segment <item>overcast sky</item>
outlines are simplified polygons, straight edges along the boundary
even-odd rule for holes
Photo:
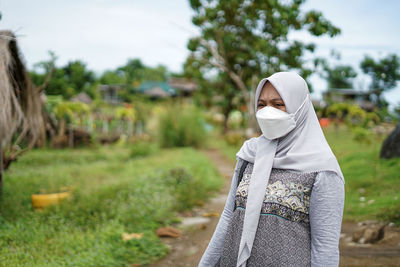
[[[71,60],[80,59],[87,63],[88,67],[98,73],[125,64],[128,58],[140,58],[146,65],[153,66],[160,64],[166,65],[172,71],[181,71],[183,63],[188,54],[186,46],[188,39],[196,34],[197,30],[191,23],[191,10],[187,0],[72,0],[68,1],[54,0],[0,0],[0,10],[3,16],[0,21],[1,29],[9,29],[17,33],[19,45],[29,68],[35,63],[48,58],[48,51],[52,50],[59,56],[58,65],[62,65]],[[327,38],[313,38],[302,31],[291,36],[304,41],[314,41],[317,45],[316,56],[329,56],[332,48],[341,53],[340,61],[331,60],[333,64],[350,64],[360,72],[359,64],[366,53],[377,59],[391,53],[400,54],[400,0],[338,0],[334,1],[324,0],[308,0],[304,6],[304,10],[315,9],[323,12],[324,16],[342,30],[341,35],[333,39]],[[314,96],[319,97],[327,84],[315,74],[311,79],[315,91]],[[400,86],[385,95],[392,105],[400,103]],[[355,88],[366,89],[369,82],[367,77],[360,75],[355,82]]]

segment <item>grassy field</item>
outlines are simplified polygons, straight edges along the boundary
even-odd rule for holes
[[[378,158],[383,138],[376,137],[374,141],[369,144],[354,142],[352,134],[348,129],[342,128],[338,131],[333,128],[328,128],[325,132],[326,137],[339,162],[346,181],[345,188],[346,192],[345,201],[344,220],[349,221],[374,220],[378,220],[386,222],[393,222],[400,225],[400,158],[388,160]],[[220,140],[212,143],[212,146],[219,148],[223,154],[232,160],[235,160],[235,155],[241,146],[228,146],[225,141]]]
[[[388,160],[378,158],[383,140],[383,138],[377,138],[370,144],[361,144],[354,141],[350,132],[344,129],[337,131],[331,127],[326,133],[326,137],[339,161],[346,182],[345,186],[346,194],[344,216],[344,220],[352,221],[369,220],[378,220],[400,224],[400,158]]]
[[[142,264],[150,262],[166,254],[167,249],[155,234],[155,229],[163,225],[176,221],[176,211],[190,208],[195,204],[199,204],[222,186],[222,180],[215,168],[206,156],[192,148],[166,149],[145,157],[133,157],[132,153],[138,150],[113,146],[89,149],[67,150],[35,150],[28,153],[12,166],[4,178],[3,194],[0,201],[0,266],[126,266],[130,264]],[[33,211],[30,201],[31,194],[43,191],[53,191],[65,186],[73,187],[73,197],[59,206],[54,206],[41,211]],[[122,233],[143,233],[143,238],[124,242],[121,238]]]

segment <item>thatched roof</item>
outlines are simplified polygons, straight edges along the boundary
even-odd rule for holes
[[[84,92],[82,92],[72,97],[71,100],[73,102],[79,102],[87,104],[91,104],[93,101],[91,97],[86,93]]]
[[[169,85],[175,89],[179,91],[186,92],[192,92],[197,90],[198,88],[198,87],[196,83],[190,80],[185,78],[171,77],[168,82]]]
[[[170,86],[166,83],[164,82],[150,81],[146,81],[141,84],[138,89],[139,92],[156,98],[162,98],[172,96],[174,96],[176,93],[175,89]]]
[[[17,141],[29,136],[29,143],[35,142],[40,137],[43,132],[43,127],[42,104],[40,98],[40,92],[33,86],[21,56],[19,52],[15,35],[10,31],[0,31],[0,122],[0,140],[7,146],[14,135]]]

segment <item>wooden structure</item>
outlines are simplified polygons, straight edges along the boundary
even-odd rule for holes
[[[373,102],[369,100],[371,93],[367,91],[356,90],[351,88],[345,89],[338,89],[332,88],[323,93],[323,97],[324,101],[328,103],[337,102],[351,102],[358,105],[359,106],[363,109],[367,111],[371,111],[375,109],[375,106]]]
[[[168,82],[169,86],[170,86],[176,90],[178,95],[181,96],[187,97],[193,95],[194,92],[197,91],[198,87],[196,83],[188,79],[184,78],[183,78],[171,77]]]
[[[120,91],[121,90],[123,86],[121,85],[107,85],[101,84],[103,85],[99,85],[98,90],[100,93],[104,101],[110,104],[117,104],[121,103],[121,99],[118,96],[118,91]]]

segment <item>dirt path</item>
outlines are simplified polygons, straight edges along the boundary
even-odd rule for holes
[[[342,225],[342,231],[340,243],[340,254],[341,252],[340,266],[344,267],[363,266],[376,266],[389,267],[400,266],[400,228],[385,226],[384,238],[375,244],[357,244],[350,241],[353,232],[358,229],[357,223],[345,222]]]
[[[208,222],[194,225],[190,227],[186,227],[181,237],[175,239],[163,238],[163,242],[170,247],[171,251],[168,255],[156,263],[148,266],[155,267],[161,267],[172,266],[170,267],[198,266],[199,261],[211,238],[220,217],[208,217]],[[217,196],[213,198],[202,207],[194,209],[192,213],[187,215],[194,217],[202,216],[205,213],[214,213],[221,214],[224,207],[226,198],[229,191],[235,164],[234,162],[229,161],[216,150],[208,150],[204,152],[215,164],[218,168],[219,172],[224,176],[224,184],[222,189]]]
[[[148,266],[155,267],[162,267],[169,266],[174,267],[197,266],[204,251],[205,250],[218,222],[219,217],[210,217],[204,220],[203,213],[214,213],[221,214],[229,190],[235,163],[227,159],[216,150],[208,150],[203,152],[213,161],[224,178],[224,184],[223,188],[217,196],[206,203],[203,207],[194,209],[191,213],[186,214],[188,218],[183,218],[184,220],[203,219],[201,222],[185,227],[182,236],[175,239],[163,238],[163,242],[170,247],[171,251],[168,255],[156,263]],[[389,267],[400,266],[400,229],[386,226],[384,239],[373,245],[361,245],[350,242],[351,236],[357,227],[357,223],[344,222],[342,226],[342,233],[340,243],[340,251],[341,255],[340,262],[340,267],[362,267],[367,266],[376,267],[381,266]]]

